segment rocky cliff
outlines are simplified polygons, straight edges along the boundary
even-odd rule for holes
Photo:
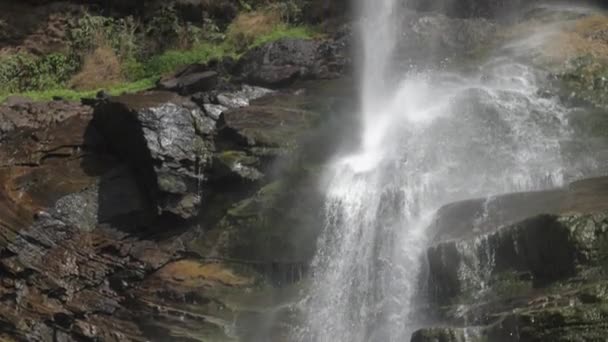
[[[6,341],[119,341],[132,340],[219,341],[281,333],[281,322],[266,327],[268,315],[290,297],[291,286],[302,278],[313,252],[318,227],[320,195],[314,180],[324,156],[314,149],[328,139],[328,133],[317,127],[330,124],[338,106],[345,109],[345,92],[329,81],[304,82],[308,79],[331,78],[341,75],[347,64],[345,46],[334,40],[319,42],[285,40],[263,46],[243,57],[235,77],[250,83],[217,83],[220,72],[215,63],[192,66],[160,81],[158,90],[113,97],[100,93],[97,99],[83,100],[83,104],[65,101],[40,102],[14,97],[0,107],[0,151],[2,187],[0,205],[1,267],[0,337]],[[282,90],[271,90],[250,84],[283,85]],[[269,62],[264,57],[271,53],[278,57]]]
[[[352,149],[352,142],[341,143],[339,132],[357,130],[351,30],[345,29],[318,39],[285,39],[262,44],[239,56],[186,66],[158,80],[155,89],[112,97],[104,92],[76,103],[63,100],[40,102],[12,96],[0,108],[0,337],[1,341],[288,341],[290,329],[301,318],[296,304],[307,278],[322,220],[323,191],[319,184],[326,159],[339,149]],[[426,253],[428,272],[424,274],[419,307],[422,329],[416,332],[411,341],[603,341],[608,333],[607,241],[608,185],[606,178],[595,178],[550,191],[516,194],[454,203],[440,209],[431,228],[432,242]],[[438,8],[431,2],[419,2],[418,11],[403,12],[403,39],[395,57],[404,59],[404,67],[437,65],[466,70],[493,47],[494,41],[509,39],[512,31],[526,30],[526,25],[500,23],[490,14],[512,3],[470,1],[462,8]],[[536,62],[546,64],[551,82],[543,96],[556,96],[582,107],[575,118],[577,133],[591,135],[591,144],[606,145],[605,106],[594,94],[605,92],[602,58],[592,54],[583,64],[549,63],[548,47]],[[605,27],[600,24],[584,30],[575,24],[567,37],[605,46]],[[236,2],[178,1],[186,11],[203,9],[229,15]],[[114,11],[138,11],[152,1],[99,1]],[[328,11],[342,11],[345,2],[337,2],[337,9],[320,7]],[[27,1],[39,5],[50,1]]]

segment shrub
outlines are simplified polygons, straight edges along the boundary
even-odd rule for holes
[[[83,16],[70,22],[70,26],[67,32],[72,52],[82,60],[87,55],[91,53],[100,47],[111,47],[122,61],[130,58],[134,58],[138,51],[138,40],[137,33],[139,24],[132,17],[128,17],[117,19],[109,17],[96,16],[85,13]]]
[[[272,11],[276,11],[280,15],[282,22],[287,23],[298,23],[302,21],[302,6],[304,5],[293,0],[285,0],[287,1],[282,1],[271,4],[267,7]]]
[[[173,4],[168,5],[162,5],[154,14],[150,20],[146,23],[145,30],[146,36],[150,39],[153,46],[151,47],[151,53],[173,47],[183,29],[180,24],[178,15]]]
[[[60,86],[65,84],[77,68],[77,62],[65,55],[57,53],[39,57],[24,53],[0,56],[0,92],[4,93],[29,91],[38,90]]]

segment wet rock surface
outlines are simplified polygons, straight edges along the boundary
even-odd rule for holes
[[[214,149],[213,140],[209,137],[215,132],[215,122],[204,114],[194,103],[169,93],[151,92],[146,94],[128,95],[110,99],[99,104],[95,111],[95,125],[112,147],[124,160],[128,160],[140,178],[142,187],[148,190],[150,200],[158,209],[159,213],[171,213],[186,219],[196,216],[204,192],[202,187],[205,180],[204,171],[209,168]]]
[[[318,97],[287,92],[275,93],[256,87],[236,85],[231,89],[212,90],[212,102],[199,104],[174,92],[157,91],[86,101],[94,107],[63,101],[41,103],[21,100],[0,106],[3,123],[0,150],[0,306],[0,340],[12,341],[232,341],[255,336],[285,336],[285,325],[271,325],[269,318],[298,296],[298,284],[312,255],[317,229],[319,194],[313,185],[314,167],[303,165],[311,159],[302,153],[302,138],[314,130],[322,115],[330,111]],[[227,108],[216,115],[207,114],[206,103]],[[284,172],[277,169],[278,158],[284,159]]]
[[[453,328],[432,328],[419,330],[411,341],[559,341],[600,340],[607,332],[605,306],[608,302],[604,289],[608,280],[606,273],[606,201],[608,194],[605,177],[575,183],[562,190],[503,196],[486,202],[472,201],[453,204],[440,211],[439,218],[445,232],[437,235],[437,243],[427,250],[429,268],[427,294],[430,301],[433,319]],[[450,236],[449,229],[455,228],[455,235]],[[465,225],[470,229],[469,233],[462,232]],[[495,201],[496,207],[486,205]],[[523,221],[519,215],[528,215]],[[451,228],[449,222],[457,224]],[[455,237],[462,234],[465,238]]]
[[[355,82],[309,84],[302,79],[331,79],[344,74],[350,67],[348,33],[326,41],[284,40],[260,46],[235,65],[230,61],[187,67],[159,82],[159,91],[116,97],[104,96],[85,105],[62,101],[39,103],[13,97],[0,110],[0,341],[286,341],[290,324],[298,319],[297,305],[322,223],[323,190],[317,186],[325,160],[333,152],[336,132],[358,130],[357,125],[336,115],[337,107],[352,115]],[[608,181],[601,177],[552,191],[509,195],[455,203],[442,208],[432,229],[432,245],[427,251],[429,271],[424,297],[431,300],[421,311],[432,327],[415,332],[412,341],[603,341],[608,333],[607,243]],[[423,13],[403,21],[409,45],[401,50],[438,51],[439,59],[467,53],[490,43],[499,27],[488,19],[464,18],[446,8],[446,14]],[[592,84],[594,93],[605,88],[594,73],[581,84]],[[603,128],[584,117],[579,118],[596,131]],[[246,84],[291,88],[274,91]],[[488,9],[480,9],[475,15],[489,16]]]
[[[345,74],[351,64],[349,56],[350,41],[348,37],[323,41],[299,39],[284,39],[266,44],[247,52],[240,60],[236,68],[237,72],[247,83],[270,87],[278,87],[288,85],[299,79],[327,79],[336,78]]]

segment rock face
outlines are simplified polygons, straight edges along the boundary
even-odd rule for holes
[[[495,22],[484,18],[452,18],[443,14],[433,13],[424,14],[405,11],[401,18],[401,34],[404,38],[399,40],[396,53],[397,60],[412,62],[423,65],[431,63],[445,63],[451,60],[464,60],[474,57],[489,46],[496,35],[499,29]]]
[[[251,50],[242,57],[237,66],[237,72],[247,83],[270,87],[276,87],[288,85],[297,79],[320,79],[335,78],[343,74],[350,65],[348,55],[349,43],[347,38],[325,41],[298,39],[284,39],[266,44]]]
[[[98,105],[95,112],[95,124],[116,152],[125,160],[129,162],[140,178],[142,188],[146,189],[150,200],[158,209],[159,213],[171,213],[186,219],[196,217],[203,196],[204,170],[209,169],[214,149],[212,135],[215,129],[215,122],[204,114],[194,103],[169,93],[152,92],[133,96],[129,95],[111,99]]]
[[[608,250],[606,244],[608,222],[606,218],[608,190],[606,177],[573,184],[565,190],[541,193],[513,195],[497,199],[504,209],[502,217],[489,222],[493,230],[486,228],[467,235],[464,239],[446,240],[450,235],[438,235],[439,242],[428,249],[428,297],[433,305],[430,316],[446,325],[458,327],[424,329],[414,334],[413,341],[464,341],[467,335],[466,341],[558,341],[601,340],[608,332],[605,307],[608,302],[605,289],[608,278],[605,271]],[[443,230],[449,230],[447,222],[473,222],[478,215],[470,202],[453,205],[440,213]],[[532,217],[516,223],[510,223],[509,213],[523,213],[518,209],[527,203],[545,204],[544,209],[537,205],[526,213]],[[456,206],[461,206],[461,211],[457,214]],[[543,197],[550,200],[543,203]]]
[[[288,305],[298,297],[297,281],[301,279],[310,260],[318,229],[320,194],[314,185],[315,174],[302,139],[313,131],[324,112],[335,112],[316,96],[275,93],[249,86],[235,86],[233,90],[214,90],[207,93],[215,105],[227,108],[216,116],[207,114],[205,107],[175,93],[160,90],[96,100],[94,107],[61,101],[42,103],[16,101],[0,107],[3,124],[0,136],[0,302],[0,341],[197,341],[284,340],[286,321],[294,319]]]

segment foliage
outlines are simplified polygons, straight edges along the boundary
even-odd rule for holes
[[[212,59],[227,56],[237,57],[249,49],[280,38],[310,38],[314,33],[309,27],[293,25],[302,19],[302,5],[309,0],[240,0],[243,10],[224,32],[208,14],[203,13],[202,22],[196,24],[181,21],[174,5],[161,5],[146,23],[139,22],[132,17],[114,18],[86,13],[69,21],[66,33],[69,50],[63,53],[38,56],[22,53],[0,56],[0,98],[19,93],[39,99],[47,99],[58,96],[70,99],[93,95],[100,87],[108,87],[115,92],[140,90],[154,85],[154,80],[187,64],[207,62]],[[88,91],[67,90],[67,86],[79,89],[93,89]],[[123,86],[116,84],[127,81]]]
[[[77,64],[67,56],[62,54],[52,54],[41,57],[37,57],[26,53],[19,53],[17,54],[0,56],[0,93],[5,93],[25,91],[31,91],[51,88],[59,86],[68,80],[77,68]]]
[[[139,25],[131,16],[119,19],[108,17],[96,16],[85,13],[83,16],[70,22],[70,26],[68,30],[68,38],[72,52],[81,59],[87,54],[93,52],[99,47],[108,46],[112,48],[121,60],[125,60],[134,57],[139,49],[137,32]]]
[[[261,35],[255,38],[255,39],[249,48],[254,47],[268,43],[274,41],[285,38],[289,38],[310,39],[317,34],[309,27],[305,26],[288,26],[283,24],[278,26],[272,31],[267,34]]]
[[[201,43],[188,50],[170,50],[151,58],[146,62],[141,65],[143,72],[146,77],[157,75],[161,75],[172,71],[181,66],[196,63],[209,61],[210,59],[217,58],[231,54],[230,49],[224,44],[215,44]]]
[[[145,27],[145,34],[155,45],[151,50],[163,50],[170,47],[174,44],[173,42],[177,41],[181,33],[183,34],[184,29],[180,24],[179,18],[173,4],[161,5],[156,11]]]
[[[302,21],[303,9],[302,4],[297,2],[294,0],[285,0],[287,1],[276,2],[268,6],[270,10],[278,12],[281,18],[281,21],[285,23],[299,23]]]
[[[252,7],[249,3],[244,0],[239,0],[239,3],[242,8],[246,11],[252,11]]]
[[[44,90],[23,92],[19,94],[37,101],[47,101],[57,97],[68,100],[79,100],[82,98],[91,98],[96,96],[96,95],[102,88],[84,91],[79,91],[71,89],[61,88],[53,88]],[[158,78],[154,77],[139,80],[134,82],[124,83],[105,89],[110,95],[118,95],[126,93],[131,93],[149,89],[154,86]],[[0,92],[0,103],[4,101],[9,94],[2,95]]]

